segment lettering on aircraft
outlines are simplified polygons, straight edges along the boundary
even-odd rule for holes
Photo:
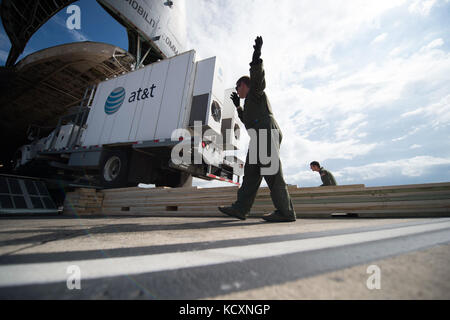
[[[126,1],[142,18],[153,28],[155,28],[157,24],[155,20],[153,18],[149,18],[149,14],[145,8],[140,5],[138,1],[134,0],[126,0]]]

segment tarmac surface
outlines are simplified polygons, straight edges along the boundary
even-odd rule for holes
[[[227,217],[216,218],[118,217],[111,218],[45,217],[11,217],[0,217],[0,299],[140,299],[161,300],[171,299],[268,300],[331,299],[450,299],[450,219],[372,219],[350,218],[322,219],[299,219],[293,223],[267,223],[260,219],[236,220]]]

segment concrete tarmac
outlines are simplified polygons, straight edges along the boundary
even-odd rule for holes
[[[58,216],[54,217],[0,217],[0,299],[221,299],[256,300],[279,299],[450,299],[450,219],[363,219],[359,218],[317,219],[300,219],[293,223],[270,224],[258,219],[240,221],[229,218],[165,218],[145,217],[83,218]]]

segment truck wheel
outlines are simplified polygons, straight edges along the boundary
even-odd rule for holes
[[[157,186],[155,187],[161,187],[163,186],[175,188],[190,187],[192,186],[192,177],[190,174],[183,172],[165,172],[164,174],[164,178],[160,179],[155,185]]]
[[[127,187],[128,167],[128,156],[127,152],[121,151],[113,151],[105,154],[102,159],[101,163],[100,180],[101,185],[106,188],[114,188]]]
[[[193,178],[190,174],[183,172],[180,173],[180,179],[179,177],[178,183],[176,187],[182,188],[185,187],[192,187]]]

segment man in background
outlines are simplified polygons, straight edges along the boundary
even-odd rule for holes
[[[320,186],[336,186],[337,184],[335,179],[331,172],[327,170],[320,166],[320,162],[314,161],[310,163],[310,166],[311,170],[319,173],[322,181],[324,183]]]

